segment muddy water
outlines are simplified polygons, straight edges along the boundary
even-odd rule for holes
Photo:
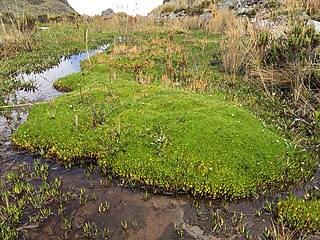
[[[80,168],[67,169],[61,165],[48,161],[51,170],[50,179],[61,176],[63,181],[61,189],[63,193],[71,192],[77,196],[65,205],[65,216],[69,217],[73,216],[72,228],[68,235],[67,239],[85,239],[81,225],[86,222],[94,223],[98,226],[100,239],[107,239],[102,237],[104,231],[108,232],[109,239],[134,239],[138,240],[147,239],[209,239],[246,239],[246,233],[251,235],[255,239],[262,238],[264,229],[271,226],[271,216],[267,213],[257,216],[256,211],[262,207],[263,203],[262,199],[242,201],[238,203],[232,203],[219,201],[199,200],[186,196],[173,196],[155,195],[141,189],[134,190],[128,186],[122,185],[116,180],[111,180],[94,169],[91,173],[88,169]],[[23,234],[26,239],[56,239],[59,235],[63,240],[64,229],[61,218],[58,213],[58,203],[49,204],[54,214],[35,227],[25,230]],[[35,157],[34,155],[14,153],[9,147],[0,166],[2,173],[10,169],[9,164],[17,162],[26,162],[31,165]],[[225,220],[222,227],[215,230],[212,229],[214,225],[213,212]],[[238,224],[233,224],[232,219],[235,213],[243,213],[243,220]],[[99,212],[99,205],[107,201],[110,205],[109,211]],[[79,203],[80,191],[85,191],[86,203]],[[242,225],[245,232],[239,232]],[[271,201],[274,197],[267,198]],[[181,234],[178,229],[183,229]]]
[[[248,238],[261,239],[266,228],[271,229],[271,217],[265,203],[277,200],[278,195],[274,194],[253,199],[247,199],[232,203],[218,200],[196,199],[186,196],[172,196],[156,195],[142,189],[134,190],[128,186],[122,185],[120,180],[112,180],[93,169],[75,167],[70,170],[61,165],[48,161],[51,169],[50,178],[62,177],[62,189],[63,193],[72,192],[77,196],[65,205],[65,212],[67,216],[72,217],[72,230],[64,237],[65,230],[61,218],[57,215],[58,204],[53,202],[51,207],[53,214],[46,220],[33,227],[26,229],[23,234],[26,239],[76,239],[85,239],[82,226],[86,222],[96,223],[99,233],[99,239],[160,239],[244,239]],[[20,75],[25,79],[33,79],[38,85],[38,91],[34,93],[19,93],[19,97],[31,102],[35,102],[48,100],[61,94],[52,87],[52,83],[58,78],[80,71],[79,62],[87,57],[86,53],[63,59],[59,65],[40,74]],[[10,132],[7,131],[0,147],[0,176],[10,169],[10,164],[18,162],[25,162],[31,165],[36,157],[29,154],[16,152],[10,148]],[[110,204],[109,210],[99,213],[99,205],[107,202]],[[84,192],[85,202],[79,203],[80,191]],[[243,220],[236,223],[235,218],[241,214]],[[4,129],[4,120],[1,121],[0,128]],[[308,239],[319,239],[315,236],[308,236]],[[302,190],[298,194],[303,195],[305,191]],[[21,117],[26,120],[27,114]],[[314,181],[315,185],[320,183]]]

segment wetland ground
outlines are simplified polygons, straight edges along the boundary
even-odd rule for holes
[[[52,87],[46,92],[41,90],[43,77],[38,84],[39,92],[26,94],[26,106],[33,106],[27,121],[16,131],[15,124],[3,132],[1,148],[1,196],[0,209],[2,239],[48,239],[52,238],[67,239],[265,239],[278,239],[284,237],[298,239],[318,239],[317,217],[318,209],[311,205],[307,221],[302,223],[298,231],[295,222],[288,225],[277,214],[278,202],[293,194],[301,199],[307,197],[317,199],[319,179],[315,169],[316,163],[309,153],[301,146],[284,137],[281,131],[259,119],[241,101],[247,97],[236,97],[236,90],[227,89],[230,83],[213,62],[217,60],[216,51],[222,36],[197,31],[174,31],[163,29],[157,32],[132,33],[118,41],[119,32],[92,34],[92,48],[99,43],[114,43],[103,53],[99,53],[81,63],[81,72],[57,79],[54,88],[69,92],[55,99],[51,99],[51,95],[61,95]],[[42,44],[51,39],[66,39],[65,45],[51,59],[56,63],[60,52],[71,52],[85,49],[82,30],[77,30],[74,25],[49,26],[47,37],[41,37]],[[56,45],[54,44],[37,54],[37,50],[22,52],[15,58],[5,62],[3,76],[7,73],[26,65],[27,59],[37,56],[26,72],[39,71],[47,66],[46,62],[39,64]],[[301,208],[300,214],[305,214],[305,208]],[[307,185],[300,183],[312,179]]]

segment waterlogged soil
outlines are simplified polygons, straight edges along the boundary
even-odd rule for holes
[[[101,240],[104,231],[108,232],[109,239],[179,239],[183,237],[183,239],[246,239],[246,235],[262,238],[264,230],[271,226],[271,214],[264,213],[258,216],[257,211],[262,208],[266,199],[248,200],[233,203],[216,200],[196,199],[186,196],[174,196],[154,194],[145,189],[134,189],[122,184],[120,180],[112,180],[95,170],[84,168],[74,168],[68,169],[61,165],[48,161],[51,171],[48,182],[56,177],[62,177],[62,184],[60,188],[63,193],[73,193],[75,198],[64,204],[66,218],[73,216],[71,231],[68,234],[68,239],[85,239],[82,226],[84,222],[96,223]],[[52,210],[53,215],[43,222],[30,226],[26,221],[26,228],[20,232],[21,236],[30,239],[55,239],[59,236],[63,237],[65,231],[58,210],[58,203],[54,202],[49,205]],[[0,166],[0,175],[11,170],[12,164],[25,162],[31,165],[36,156],[16,153],[8,148],[4,152],[2,148],[2,158]],[[109,210],[99,213],[99,205],[106,202],[110,204]],[[243,219],[237,223],[232,222],[235,214],[243,214]],[[86,192],[83,195],[84,202],[80,202],[80,191]],[[220,222],[221,227],[215,224],[216,219]]]
[[[68,202],[63,203],[65,219],[71,219],[72,226],[70,231],[66,232],[61,215],[58,212],[59,204],[57,200],[48,205],[53,213],[48,219],[36,224],[31,224],[25,219],[25,228],[20,230],[20,239],[57,239],[93,239],[84,235],[83,223],[96,223],[98,239],[202,239],[266,239],[265,234],[268,230],[273,232],[271,210],[273,201],[277,201],[277,197],[283,197],[286,193],[281,193],[263,196],[256,199],[246,199],[233,202],[205,199],[197,199],[183,195],[179,196],[155,194],[150,192],[146,189],[136,189],[126,185],[120,180],[109,179],[96,169],[75,167],[69,169],[62,165],[48,161],[50,168],[49,182],[57,177],[61,177],[62,183],[60,189],[63,194],[74,195]],[[32,165],[36,156],[15,152],[9,147],[1,150],[0,177],[18,163],[25,163]],[[99,210],[99,205],[109,202],[109,209],[104,211]],[[305,239],[319,239],[319,236],[308,235]],[[301,233],[294,239],[300,239]]]
[[[119,179],[110,179],[97,170],[92,168],[73,167],[69,169],[62,165],[48,161],[50,168],[49,181],[60,176],[63,182],[60,188],[63,193],[72,195],[71,199],[63,205],[65,217],[70,219],[72,226],[70,231],[66,231],[63,220],[58,212],[59,202],[53,202],[49,205],[53,214],[45,220],[39,223],[29,225],[28,219],[25,219],[25,227],[20,229],[19,234],[21,239],[81,239],[93,239],[84,233],[84,223],[96,224],[97,232],[92,232],[99,239],[204,239],[265,239],[267,232],[273,232],[271,211],[273,207],[272,203],[288,193],[278,193],[233,202],[205,199],[197,199],[184,195],[176,196],[151,193],[148,189],[135,188],[127,185]],[[59,66],[40,74],[32,74],[23,78],[33,77],[38,83],[39,91],[35,93],[21,93],[20,96],[32,102],[48,100],[60,94],[51,86],[54,80],[80,70],[78,66],[80,60],[86,57],[86,53],[80,57],[72,57],[61,62]],[[25,163],[32,165],[37,156],[16,152],[10,148],[10,132],[4,131],[4,135],[0,145],[0,178],[18,163]],[[316,177],[311,184],[319,187],[319,177]],[[298,195],[303,196],[306,190],[302,189],[294,191]],[[319,239],[319,236],[308,235],[305,239]],[[108,209],[101,210],[101,205],[108,203]],[[0,122],[1,130],[4,130],[4,121]],[[304,233],[296,235],[297,240]]]

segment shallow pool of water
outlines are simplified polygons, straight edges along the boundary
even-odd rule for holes
[[[48,100],[54,98],[62,93],[53,88],[53,82],[58,79],[74,73],[80,72],[81,70],[80,66],[80,62],[93,55],[97,53],[100,53],[104,51],[108,48],[108,45],[103,45],[99,49],[85,53],[80,54],[62,58],[60,59],[59,64],[47,70],[40,73],[21,74],[17,77],[26,81],[33,81],[36,85],[38,90],[34,92],[30,92],[20,91],[18,93],[18,99],[25,99],[26,101],[37,102]]]
[[[52,99],[62,94],[62,92],[56,90],[53,86],[54,81],[58,79],[74,73],[81,72],[80,62],[93,55],[97,53],[101,53],[105,51],[110,45],[103,45],[97,49],[67,57],[60,58],[59,64],[42,72],[38,73],[24,74],[20,74],[16,77],[27,82],[31,81],[35,83],[37,90],[33,92],[20,90],[17,94],[18,101],[22,101],[28,103],[40,102]],[[9,137],[6,127],[7,127],[6,120],[4,117],[0,116],[0,141],[5,135],[5,139]],[[27,113],[21,113],[21,122],[25,121],[27,117]]]

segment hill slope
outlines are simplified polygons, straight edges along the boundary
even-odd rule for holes
[[[66,13],[76,13],[74,9],[70,6],[67,0],[18,0],[14,1],[10,0],[0,0],[0,12],[12,12],[21,16],[23,12],[27,13],[31,15],[37,15],[46,13],[47,14],[52,15],[56,15]]]

